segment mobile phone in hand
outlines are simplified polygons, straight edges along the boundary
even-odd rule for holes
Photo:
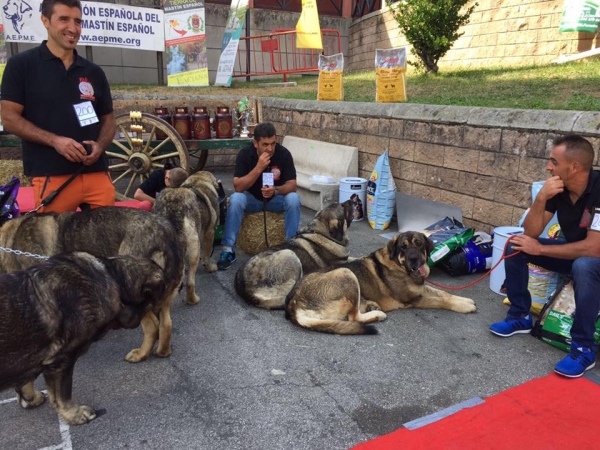
[[[90,144],[82,143],[81,145],[83,146],[86,151],[86,154],[89,155],[92,153],[92,145]]]

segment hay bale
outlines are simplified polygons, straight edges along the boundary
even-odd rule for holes
[[[237,241],[237,247],[247,254],[253,255],[267,249],[265,242],[263,212],[256,213],[248,214],[244,216]],[[285,241],[284,218],[284,213],[277,213],[267,212],[267,235],[269,246],[279,245]]]
[[[0,185],[4,185],[10,181],[13,176],[17,176],[20,180],[20,186],[30,186],[29,178],[24,176],[23,171],[23,164],[21,160],[0,160]]]

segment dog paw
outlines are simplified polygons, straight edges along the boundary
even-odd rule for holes
[[[185,303],[189,305],[195,305],[199,303],[200,299],[198,295],[194,293],[193,294],[189,294],[186,296]]]
[[[217,271],[217,266],[216,264],[211,262],[212,263],[206,264],[204,266],[205,271],[211,273]]]
[[[129,352],[125,357],[125,360],[131,363],[137,363],[142,361],[146,359],[148,355],[144,355],[139,348],[138,349],[134,349]]]
[[[67,410],[58,410],[59,413],[69,425],[78,425],[85,424],[89,422],[97,417],[96,412],[91,408],[87,406],[81,405],[80,406],[76,406]]]
[[[381,309],[379,305],[375,302],[371,301],[367,301],[366,304],[366,310],[367,312],[374,311],[381,311]]]
[[[161,349],[159,346],[154,352],[154,354],[155,356],[163,358],[168,357],[171,355],[171,349],[170,347],[166,349]]]
[[[38,391],[34,391],[33,398],[27,399],[23,396],[17,393],[17,400],[20,406],[25,409],[31,409],[37,407],[41,405],[45,402],[45,398],[43,394]]]
[[[468,313],[475,312],[477,308],[474,301],[472,299],[461,297],[456,303],[454,306],[453,310],[460,313]]]

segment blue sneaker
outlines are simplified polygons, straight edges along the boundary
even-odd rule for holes
[[[521,318],[516,319],[512,318],[508,318],[503,321],[497,322],[491,325],[488,329],[494,334],[503,337],[509,337],[515,334],[528,334],[531,332],[533,325],[532,319],[530,313],[526,316]]]
[[[571,378],[581,377],[585,371],[589,370],[595,367],[595,352],[591,349],[579,346],[574,341],[571,346],[570,353],[555,365],[554,371],[560,375]]]
[[[217,266],[219,270],[226,270],[230,268],[232,264],[232,263],[236,261],[236,256],[234,251],[229,252],[225,251],[223,251],[220,256],[220,258],[218,262],[217,261]]]

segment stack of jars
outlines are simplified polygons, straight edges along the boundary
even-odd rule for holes
[[[172,116],[167,108],[162,106],[155,109],[155,115],[173,126],[180,136],[185,140],[193,139],[198,140],[211,139],[211,121],[209,112],[207,107],[203,106],[194,107],[193,113],[190,115],[186,106],[177,106]],[[220,139],[233,138],[233,122],[229,107],[225,106],[218,106],[215,112],[214,125],[215,138]],[[157,128],[156,135],[157,140],[163,140],[168,137]]]

